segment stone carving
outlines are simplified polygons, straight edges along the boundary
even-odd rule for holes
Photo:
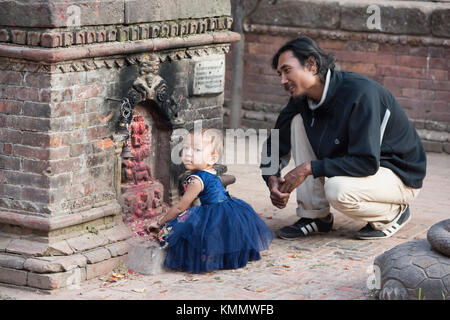
[[[68,73],[73,72],[95,70],[104,68],[109,69],[120,68],[126,65],[139,65],[142,58],[142,55],[129,55],[131,56],[100,59],[84,59],[65,63],[47,64],[16,59],[0,58],[0,70],[11,70],[23,72],[48,73]],[[229,45],[217,45],[213,47],[202,47],[176,50],[168,52],[153,54],[161,62],[185,59],[190,59],[195,56],[200,57],[211,55],[223,54],[229,52]]]
[[[450,299],[450,219],[440,222],[432,226],[429,230],[427,235],[428,241],[426,239],[410,241],[399,245],[376,257],[374,263],[379,269],[379,278],[380,289],[378,293],[379,298],[385,300],[394,300],[417,299],[437,300]]]
[[[162,116],[169,128],[173,128],[180,127],[185,122],[180,118],[178,118],[178,112],[180,109],[180,105],[175,97],[169,96],[168,91],[167,84],[163,78],[158,75],[159,61],[155,59],[153,60],[140,62],[140,75],[133,83],[132,87],[128,92],[127,97],[122,104],[121,111],[121,115],[119,125],[120,130],[122,130],[126,123],[130,124],[134,106],[143,101],[151,101],[155,103],[158,114]]]
[[[134,233],[142,236],[146,235],[144,230],[145,220],[153,218],[163,213],[167,210],[167,205],[162,201],[162,197],[164,190],[163,186],[157,179],[153,178],[150,166],[146,162],[150,155],[151,151],[151,131],[145,120],[144,116],[139,114],[134,116],[130,125],[130,135],[123,149],[122,156],[122,183],[121,187],[122,199],[122,214],[124,221],[131,229]]]
[[[215,18],[195,19],[184,21],[166,21],[162,23],[144,24],[129,26],[117,26],[91,29],[87,26],[77,30],[64,29],[50,32],[35,30],[30,31],[26,30],[19,30],[12,27],[8,28],[0,29],[0,42],[8,42],[22,45],[37,46],[52,48],[96,43],[132,41],[159,38],[173,37],[204,33],[211,31],[226,30],[231,29],[232,19],[229,15]]]

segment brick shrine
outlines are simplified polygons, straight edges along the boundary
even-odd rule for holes
[[[231,42],[239,39],[239,35],[229,31],[232,23],[230,2],[223,0],[163,1],[147,1],[101,0],[94,3],[78,0],[67,2],[49,0],[31,2],[7,1],[0,4],[0,282],[18,286],[27,286],[46,290],[69,287],[109,272],[123,263],[128,251],[127,240],[133,235],[126,223],[157,215],[179,197],[179,178],[184,169],[170,161],[170,151],[181,139],[175,133],[177,128],[192,128],[195,120],[202,120],[203,126],[222,128],[222,107],[224,99],[224,78],[216,90],[207,91],[194,87],[200,78],[196,76],[197,68],[203,61],[223,63]],[[123,124],[126,114],[128,135],[118,134],[118,124]]]

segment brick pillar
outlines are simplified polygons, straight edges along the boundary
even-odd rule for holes
[[[128,249],[127,240],[132,234],[123,222],[120,195],[121,154],[124,137],[116,133],[120,103],[139,75],[142,61],[150,57],[161,64],[160,74],[167,82],[167,88],[181,107],[178,114],[185,119],[185,128],[192,127],[195,120],[204,119],[204,125],[222,128],[223,87],[216,90],[192,88],[192,83],[200,79],[195,68],[203,60],[214,60],[219,70],[230,42],[239,39],[238,35],[228,31],[231,26],[229,1],[212,1],[200,0],[178,4],[173,8],[164,1],[158,1],[161,12],[156,16],[147,1],[99,1],[97,14],[93,14],[90,8],[73,1],[69,4],[62,4],[55,0],[49,0],[36,10],[36,4],[11,1],[0,4],[0,12],[9,12],[0,29],[0,283],[48,289],[76,286],[80,282],[109,272],[125,261]],[[169,131],[161,135],[165,140],[156,159],[166,159],[167,172],[159,168],[153,169],[162,176],[155,175],[164,184],[165,199],[177,199],[177,178],[181,171],[170,162],[170,148],[179,141]],[[69,16],[69,9],[81,15],[81,25],[70,25],[60,17]],[[152,104],[144,101],[144,108],[154,108]],[[49,11],[49,15],[37,14]]]

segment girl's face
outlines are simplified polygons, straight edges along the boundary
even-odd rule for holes
[[[205,139],[201,133],[197,134],[189,134],[186,138],[183,146],[182,153],[182,162],[186,169],[191,170],[199,170],[210,169],[217,162],[217,158],[214,151],[213,147],[211,143]]]

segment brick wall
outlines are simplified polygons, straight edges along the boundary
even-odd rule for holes
[[[38,74],[30,72],[8,71],[3,70],[0,74],[0,208],[5,208],[24,211],[50,213],[49,205],[52,201],[49,186],[64,182],[64,176],[50,176],[46,174],[50,152],[57,152],[57,150],[50,147],[51,136],[46,133],[52,124],[48,117],[50,113],[50,94],[45,88],[51,80],[49,74]]]
[[[370,34],[351,30],[350,26],[344,27],[345,21],[333,25],[337,30],[328,30],[333,26],[321,25],[316,29],[312,29],[295,26],[276,26],[277,23],[262,25],[248,25],[245,37],[243,95],[242,126],[256,128],[272,128],[277,115],[290,96],[281,88],[279,78],[271,66],[271,59],[279,47],[301,33],[314,39],[324,51],[334,53],[337,59],[337,70],[357,72],[375,80],[392,92],[416,126],[427,150],[437,152],[450,151],[450,47],[447,40],[440,33],[438,37],[426,35],[414,36],[399,34]],[[231,99],[231,77],[232,55],[227,55],[226,94],[225,98],[227,108]],[[319,8],[308,1],[310,7],[305,7],[314,15],[316,9],[320,14],[337,15],[331,11],[327,13],[324,9],[330,6],[321,2]],[[347,8],[345,4],[338,5],[334,3],[335,10],[342,10],[340,19],[344,19]],[[263,12],[260,19],[256,13],[255,22],[267,21],[269,14]],[[228,124],[229,109],[225,108],[224,123]],[[411,32],[414,33],[420,26],[411,25]],[[397,15],[403,14],[403,8],[399,6]],[[303,24],[299,21],[289,21],[290,24]],[[272,9],[273,16],[282,15]],[[263,11],[268,9],[263,7]]]
[[[92,207],[95,203],[115,198],[112,176],[114,156],[114,143],[110,140],[111,133],[110,122],[112,114],[108,104],[103,103],[103,98],[117,88],[120,82],[119,74],[113,68],[108,74],[97,70],[55,74],[8,71],[1,72],[0,121],[0,210],[54,214],[59,214],[86,207]]]

